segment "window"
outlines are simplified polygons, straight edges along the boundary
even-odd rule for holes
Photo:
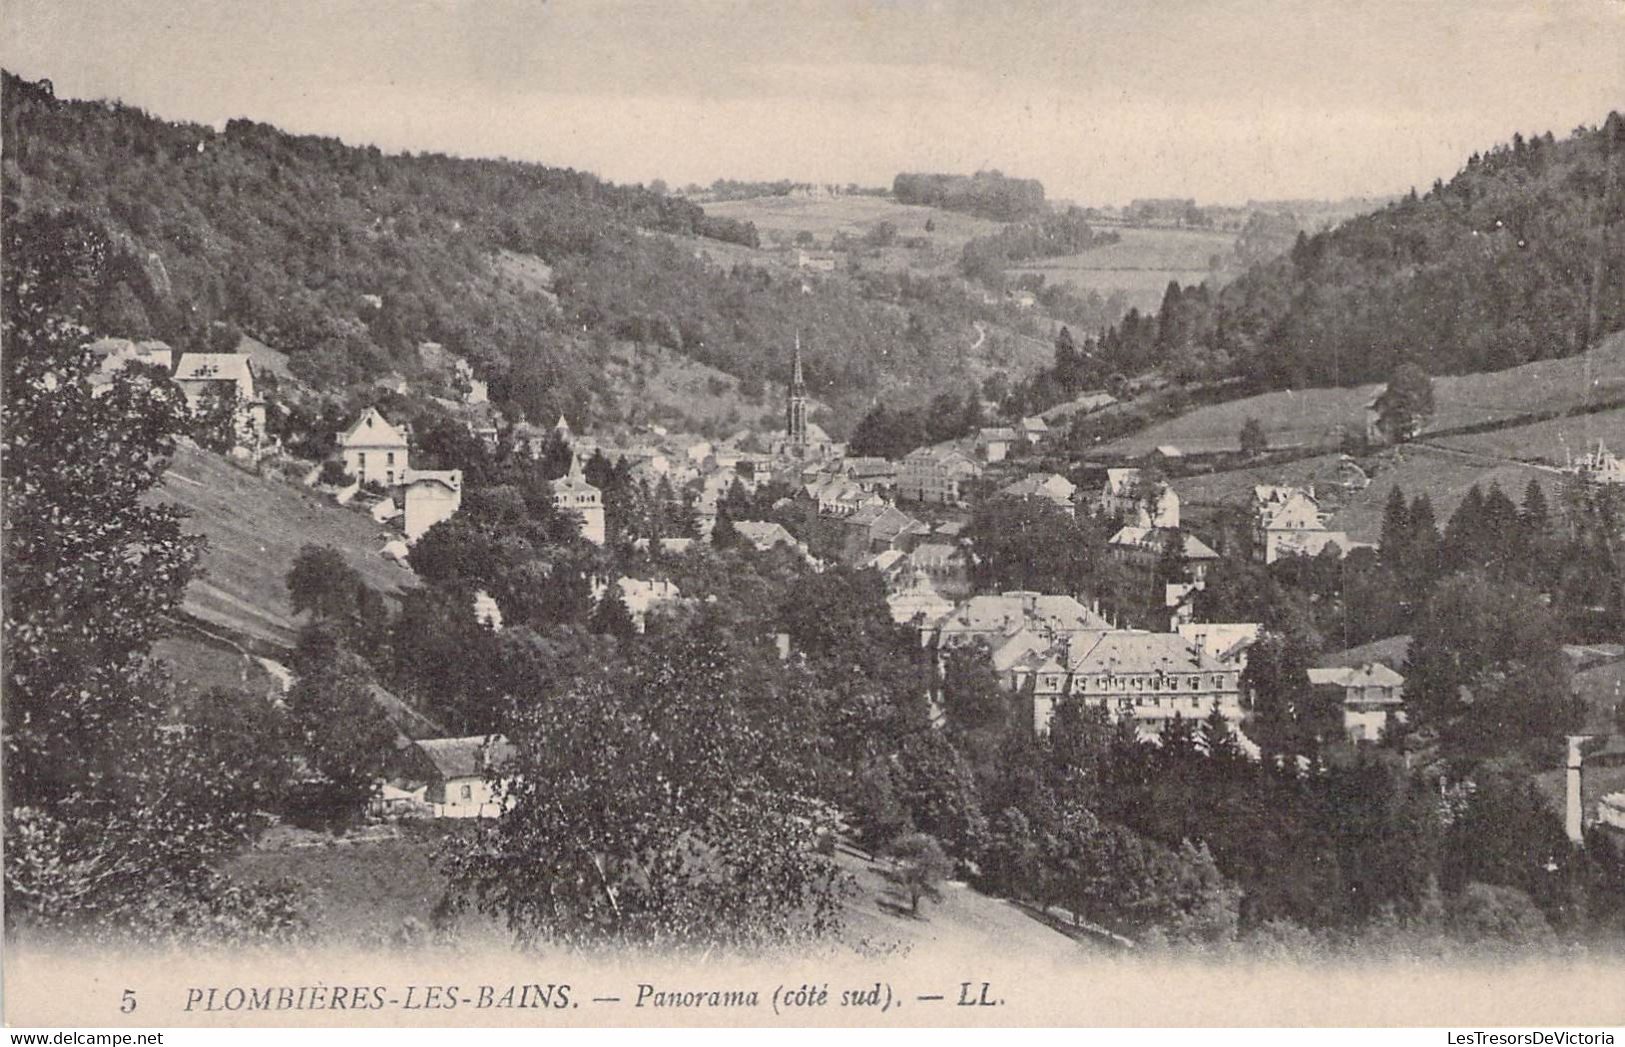
[[[395,463],[395,452],[387,452],[387,460],[386,464],[393,466]]]
[[[366,452],[358,452],[358,464],[359,468],[364,470],[366,465]]]
[[[460,798],[466,801],[472,799],[472,786],[469,784],[465,784],[460,787]]]

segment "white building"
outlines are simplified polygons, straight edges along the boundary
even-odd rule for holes
[[[981,475],[982,469],[971,457],[955,448],[918,448],[904,458],[898,477],[896,490],[898,499],[945,505],[964,505],[966,483]]]
[[[554,480],[551,484],[555,509],[575,515],[578,519],[580,536],[595,544],[602,545],[606,542],[605,513],[600,490],[585,480],[579,457],[573,455],[567,475]]]
[[[1255,559],[1268,564],[1287,554],[1315,556],[1330,546],[1342,556],[1366,543],[1352,541],[1345,532],[1328,529],[1326,525],[1329,514],[1322,512],[1311,492],[1288,486],[1259,485],[1254,487],[1253,500],[1252,554]]]
[[[376,483],[385,487],[393,487],[401,483],[409,468],[408,438],[403,431],[390,423],[375,407],[369,407],[349,429],[338,437],[337,442],[344,463],[345,471],[362,484]]]
[[[460,470],[431,471],[427,470],[407,470],[400,480],[404,485],[404,532],[408,541],[413,542],[435,525],[453,516],[460,508],[462,492],[462,474]]]
[[[192,413],[201,414],[218,398],[229,398],[235,403],[235,425],[238,447],[257,452],[264,442],[266,418],[264,401],[257,395],[254,368],[249,357],[235,353],[184,353],[177,364],[173,379],[182,392]]]
[[[1384,664],[1372,662],[1358,667],[1309,668],[1308,673],[1311,688],[1333,692],[1342,704],[1344,729],[1352,742],[1375,741],[1381,738],[1383,731],[1397,722],[1403,722],[1403,693],[1404,677]]]
[[[1146,475],[1139,468],[1113,468],[1107,470],[1107,477],[1097,502],[1101,515],[1122,520],[1125,524],[1146,528],[1172,528],[1180,526],[1180,503],[1177,493],[1167,484]]]
[[[1144,735],[1153,735],[1176,716],[1194,725],[1216,710],[1233,725],[1241,721],[1239,666],[1219,661],[1179,635],[1135,630],[1108,630],[1074,634],[1036,645],[1004,667],[994,664],[1009,690],[1031,697],[1034,730],[1046,733],[1057,705],[1070,700],[1106,708],[1117,719],[1131,719]]]
[[[501,735],[421,740],[416,743],[428,781],[425,799],[437,818],[474,818],[499,816],[504,808],[492,780],[499,779],[503,764],[513,757],[513,747]]]

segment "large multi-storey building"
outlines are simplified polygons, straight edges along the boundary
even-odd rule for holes
[[[1118,719],[1131,719],[1144,734],[1154,734],[1176,716],[1195,723],[1216,710],[1233,725],[1241,722],[1241,668],[1233,662],[1222,662],[1178,634],[1127,630],[1107,630],[1069,635],[1032,650],[998,669],[1007,688],[1031,702],[1033,730],[1045,733],[1058,706],[1071,700],[1104,708]]]
[[[904,459],[897,480],[897,496],[901,500],[956,506],[965,503],[965,484],[981,475],[981,466],[967,454],[955,448],[921,448],[909,453]]]

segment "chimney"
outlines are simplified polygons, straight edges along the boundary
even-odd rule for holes
[[[790,634],[782,632],[775,634],[774,639],[780,661],[788,661],[791,649],[790,642]]]
[[[1582,758],[1581,745],[1590,737],[1576,735],[1567,737],[1568,751],[1566,766],[1566,789],[1565,830],[1570,841],[1576,844],[1583,843],[1582,794]]]

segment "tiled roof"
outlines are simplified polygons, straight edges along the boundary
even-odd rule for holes
[[[496,765],[512,757],[514,749],[501,735],[491,736],[478,735],[469,737],[428,739],[416,743],[443,779],[482,776],[487,765]]]
[[[1176,634],[1125,630],[1109,630],[1096,634],[1082,634],[1067,645],[1064,663],[1068,671],[1078,673],[1128,674],[1209,672],[1230,669]]]

